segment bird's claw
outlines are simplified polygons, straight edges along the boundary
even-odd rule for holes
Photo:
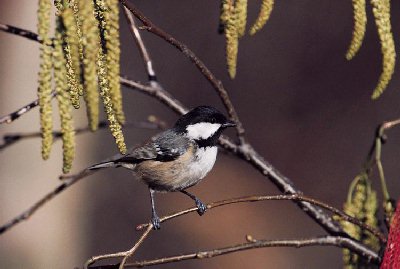
[[[159,230],[160,228],[160,218],[155,214],[153,214],[151,221],[154,230]]]
[[[197,209],[198,214],[201,216],[206,212],[207,208],[207,206],[202,202],[198,199],[196,199],[195,202]]]

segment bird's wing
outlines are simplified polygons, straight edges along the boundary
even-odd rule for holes
[[[176,135],[173,131],[169,130],[152,138],[152,140],[144,145],[140,147],[134,149],[116,161],[117,162],[123,162],[136,164],[146,160],[169,161],[175,160],[180,156],[186,152],[190,145],[190,140],[180,135]]]
[[[191,145],[191,141],[187,138],[181,135],[177,135],[173,130],[168,130],[154,137],[147,143],[137,148],[131,149],[126,155],[118,155],[106,161],[94,165],[88,168],[88,169],[92,170],[113,167],[122,167],[133,170],[138,163],[148,160],[155,160],[165,162],[172,161],[176,159],[187,151]]]

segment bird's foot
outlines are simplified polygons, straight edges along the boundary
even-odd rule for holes
[[[197,209],[198,214],[201,216],[206,212],[207,208],[207,206],[200,200],[196,198],[195,201],[195,202]]]
[[[160,223],[160,218],[155,214],[153,214],[151,220],[152,226],[153,224],[153,229],[155,230],[159,230],[161,228],[160,225],[161,221]]]

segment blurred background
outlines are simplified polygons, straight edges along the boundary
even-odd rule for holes
[[[235,80],[229,79],[225,68],[224,37],[217,34],[220,1],[169,0],[165,1],[132,1],[155,23],[191,48],[219,79],[224,83],[246,129],[248,139],[261,154],[307,195],[341,208],[350,182],[359,171],[373,140],[375,129],[379,123],[400,117],[400,77],[397,69],[387,91],[376,101],[371,101],[370,96],[381,72],[381,56],[377,33],[369,5],[367,33],[359,54],[349,63],[344,56],[350,41],[353,25],[351,0],[345,0],[296,0],[277,1],[269,21],[263,30],[253,37],[246,36],[240,40],[237,75]],[[119,168],[98,173],[81,181],[60,195],[35,214],[30,220],[17,226],[0,237],[0,268],[79,268],[90,256],[129,249],[141,234],[134,229],[136,225],[148,221],[150,217],[150,203],[146,186],[134,179],[128,171]],[[221,247],[244,242],[246,233],[257,239],[277,239],[310,237],[324,234],[323,230],[292,203],[280,201],[233,205],[211,210],[202,217],[192,214],[164,223],[160,231],[153,232],[134,257],[141,260]],[[49,161],[40,159],[40,139],[26,139],[0,152],[0,222],[4,223],[27,208],[57,185],[62,166],[61,141],[56,141]],[[39,49],[38,43],[0,31],[0,115],[8,114],[36,98]],[[311,247],[302,249],[282,248],[257,249],[204,260],[197,260],[159,266],[154,268],[339,268],[342,263],[341,250],[333,247]],[[142,33],[152,57],[157,75],[163,86],[188,107],[206,104],[224,109],[214,90],[187,58],[166,42],[148,33]],[[238,196],[278,194],[277,188],[246,163],[231,155],[219,154],[216,166],[203,182],[190,190],[205,202],[209,202]],[[117,149],[109,132],[101,131],[79,135],[73,171],[77,171],[116,153]],[[125,114],[129,121],[142,121],[154,114],[172,126],[178,116],[155,100],[129,89],[123,89]],[[0,1],[0,22],[35,31],[37,1]],[[121,15],[122,74],[136,80],[146,81],[142,62],[128,29],[125,18]],[[396,199],[400,193],[399,172],[400,128],[389,131],[389,140],[383,150],[383,163],[391,194]],[[0,134],[39,131],[38,108],[9,125],[0,125]],[[156,198],[159,215],[193,206],[192,201],[180,194],[158,194]],[[129,148],[141,143],[157,131],[125,128],[126,140]],[[392,24],[396,43],[400,35],[400,2],[392,1]],[[261,1],[249,1],[248,23],[255,21]],[[75,113],[77,128],[87,125],[85,108]]]

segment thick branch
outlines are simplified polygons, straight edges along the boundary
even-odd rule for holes
[[[281,174],[271,165],[267,162],[252,148],[250,144],[245,144],[241,146],[237,145],[228,138],[224,136],[221,136],[219,143],[222,147],[240,157],[244,160],[252,165],[264,175],[268,177],[284,194],[301,194],[301,192],[295,188],[290,180]],[[183,114],[187,112],[187,108],[185,107],[168,92],[162,89],[150,87],[151,86],[143,86],[137,83],[121,77],[121,84],[140,91],[155,98],[169,107],[178,113]],[[329,233],[332,234],[341,234],[341,228],[327,215],[319,209],[306,202],[296,202],[300,207]]]
[[[204,76],[210,81],[219,94],[221,99],[225,105],[232,118],[238,120],[235,110],[226,91],[223,87],[221,82],[217,80],[211,72],[197,56],[185,45],[155,25],[147,18],[132,4],[124,0],[120,2],[126,7],[145,25],[147,30],[157,35],[176,47],[196,65]],[[257,153],[250,144],[246,143],[244,139],[241,139],[241,144],[238,146],[222,137],[220,140],[220,144],[227,149],[239,155],[245,160],[252,164],[256,168],[270,179],[279,189],[285,193],[290,194],[301,193],[293,185],[291,181],[276,170]],[[299,207],[320,224],[330,233],[341,234],[342,232],[340,226],[322,212],[307,203],[300,202]],[[166,90],[160,89],[153,89],[150,94],[156,94],[156,98],[171,107],[177,108],[176,102],[171,99],[172,95],[166,94]],[[238,133],[240,139],[244,133],[241,123],[238,121]],[[121,83],[128,82],[121,79]],[[182,106],[177,110],[182,110]]]

